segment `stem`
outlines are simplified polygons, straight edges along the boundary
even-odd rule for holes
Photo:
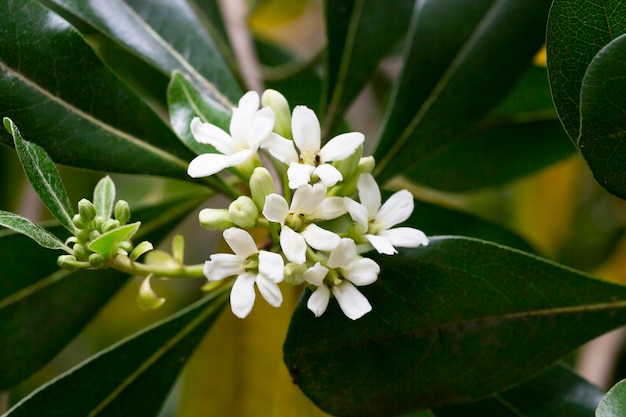
[[[128,257],[122,256],[117,256],[111,266],[111,267],[120,271],[134,275],[146,276],[153,273],[155,276],[173,278],[197,278],[204,277],[203,269],[205,264],[187,265],[177,265],[173,266],[161,265],[149,265],[131,261]]]

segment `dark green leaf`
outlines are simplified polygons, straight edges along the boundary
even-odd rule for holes
[[[68,231],[73,232],[75,227],[72,221],[73,212],[70,201],[59,173],[53,161],[43,149],[37,145],[24,140],[21,135],[16,125],[8,118],[3,119],[5,128],[10,132],[13,137],[16,151],[21,164],[26,176],[44,204]]]
[[[206,297],[166,319],[103,351],[40,388],[12,408],[6,415],[14,417],[40,415],[69,417],[74,416],[115,416],[126,415],[151,417],[157,414],[178,374],[218,315],[228,299],[226,286],[212,295]]]
[[[43,228],[33,223],[29,220],[23,217],[13,213],[0,210],[0,225],[29,237],[42,247],[52,249],[69,250],[61,240]]]
[[[622,380],[612,387],[597,407],[596,413],[596,417],[623,417],[626,413],[626,380]]]
[[[622,198],[626,198],[626,165],[623,160],[626,153],[626,79],[626,33],[616,38],[599,52],[588,67],[582,86],[580,96],[580,106],[581,124],[578,145],[597,181],[610,192]]]
[[[105,221],[111,218],[114,209],[116,192],[115,185],[109,176],[105,176],[99,181],[94,189],[94,198],[93,203],[96,209],[97,215],[101,217]]]
[[[397,255],[375,257],[382,270],[378,283],[362,289],[374,310],[355,322],[346,318],[334,302],[320,319],[306,309],[306,294],[295,311],[284,347],[285,363],[297,376],[297,384],[322,409],[333,414],[345,416],[399,415],[417,410],[474,401],[527,379],[586,341],[623,324],[626,319],[626,287],[600,281],[533,256],[482,241],[463,238],[432,238],[429,246],[401,252]]]
[[[626,32],[626,2],[622,0],[609,0],[600,2],[589,0],[554,0],[550,11],[546,39],[548,69],[552,92],[557,111],[565,129],[573,141],[578,142],[580,123],[580,96],[583,79],[589,65],[598,52],[614,38]]]
[[[523,0],[484,0],[465,2],[450,0],[431,0],[422,2],[414,11],[404,56],[404,68],[391,96],[379,144],[375,154],[378,164],[376,173],[380,180],[385,180],[400,172],[409,170],[447,145],[472,124],[480,119],[504,97],[527,68],[544,41],[545,26],[550,0],[530,2]]]
[[[193,154],[183,146],[173,133],[153,111],[110,72],[95,55],[71,26],[57,15],[49,11],[34,1],[0,0],[3,17],[0,22],[0,113],[11,118],[20,128],[29,140],[43,147],[56,163],[90,169],[114,172],[139,173],[187,178],[186,167]],[[0,138],[7,144],[13,142],[9,135],[0,133]]]

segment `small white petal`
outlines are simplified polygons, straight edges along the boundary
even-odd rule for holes
[[[256,276],[250,273],[242,273],[236,280],[231,290],[230,297],[231,309],[236,316],[240,318],[244,318],[251,312],[255,299],[254,285]]]
[[[265,200],[264,207],[262,213],[267,220],[283,224],[289,212],[289,208],[287,203],[283,196],[274,193],[267,196]]]
[[[254,240],[248,232],[239,228],[233,227],[223,231],[223,236],[226,241],[235,254],[245,259],[259,252]]]
[[[397,253],[397,251],[392,244],[386,237],[369,234],[364,235],[377,252],[383,254],[388,255],[392,255]]]
[[[251,124],[246,134],[247,147],[253,150],[257,150],[261,143],[267,139],[270,135],[274,126],[275,117],[273,111],[270,107],[266,107],[259,110],[254,116]]]
[[[342,197],[326,197],[317,208],[308,214],[308,219],[316,219],[327,220],[334,219],[346,213],[347,209],[345,205]]]
[[[413,211],[414,207],[414,202],[412,194],[406,190],[402,190],[393,194],[380,208],[376,217],[376,223],[380,223],[384,224],[383,230],[394,226],[397,224],[407,220]]]
[[[324,200],[326,196],[326,188],[321,184],[316,184],[314,185],[302,185],[295,190],[290,207],[290,212],[308,214],[313,212]]]
[[[307,302],[307,307],[314,313],[315,317],[319,317],[326,311],[330,298],[330,291],[328,287],[321,285],[312,293]]]
[[[355,242],[351,239],[347,238],[342,238],[337,246],[331,252],[329,258],[326,265],[332,268],[347,267],[355,260],[357,255],[357,251]]]
[[[417,229],[408,227],[401,227],[383,231],[379,234],[388,240],[393,246],[399,247],[414,248],[422,245],[426,246],[429,242],[425,234],[421,231]]]
[[[372,307],[366,297],[355,287],[348,281],[344,280],[339,286],[335,286],[331,289],[333,294],[337,300],[340,307],[346,316],[353,320],[356,320],[372,310]]]
[[[206,261],[203,269],[205,277],[210,281],[217,281],[231,276],[238,275],[243,271],[242,264],[245,259],[239,256],[231,254],[214,254],[210,256],[211,261]]]
[[[282,304],[283,298],[281,291],[277,284],[266,277],[262,274],[259,274],[256,278],[256,283],[260,293],[267,302],[274,307],[278,307]]]
[[[380,271],[380,267],[374,260],[367,258],[360,258],[355,261],[347,268],[342,270],[343,275],[354,284],[358,286],[370,285],[378,279],[378,275]]]
[[[275,133],[272,133],[266,140],[262,142],[261,147],[265,149],[275,158],[281,162],[288,165],[293,162],[298,163],[298,155],[293,141],[286,139]]]
[[[309,283],[318,286],[318,287],[323,285],[323,281],[329,270],[318,262],[314,266],[307,269],[304,274],[304,279]]]
[[[348,197],[344,197],[344,204],[353,220],[360,225],[367,226],[369,221],[368,215],[368,211],[366,206],[355,201]]]
[[[321,131],[319,122],[314,112],[305,106],[296,106],[293,111],[292,116],[292,134],[295,142],[300,151],[301,154],[306,152],[315,153],[320,149]]]
[[[357,187],[359,191],[359,198],[362,204],[367,208],[369,215],[369,219],[373,220],[376,216],[381,206],[381,194],[377,182],[371,174],[366,173],[361,175],[358,180]]]
[[[280,244],[283,252],[289,261],[298,264],[303,264],[306,260],[306,243],[304,237],[294,231],[286,226],[282,226],[280,237]]]
[[[351,156],[364,141],[364,134],[357,132],[351,132],[338,135],[325,144],[319,152],[320,159],[322,163],[330,161],[339,161]]]
[[[259,251],[259,272],[269,280],[275,283],[282,281],[284,276],[284,261],[281,255],[273,252],[265,251]]]
[[[344,179],[340,171],[330,164],[324,163],[315,168],[313,174],[317,175],[322,183],[327,187],[331,187]]]
[[[236,152],[233,141],[230,135],[229,135],[220,128],[214,125],[207,123],[203,123],[199,118],[195,117],[190,124],[190,128],[195,140],[200,143],[212,145],[215,149],[223,154],[228,155]]]
[[[233,138],[244,139],[252,123],[253,118],[259,107],[260,103],[260,99],[257,93],[253,91],[249,91],[239,100],[238,107],[233,110],[230,125],[230,132]]]
[[[297,162],[292,162],[289,166],[287,174],[289,181],[289,185],[288,183],[290,189],[296,189],[303,185],[305,185],[309,183],[311,175],[315,168],[314,166],[305,164],[301,164]]]
[[[226,168],[231,166],[231,158],[229,155],[215,154],[208,154],[202,154],[194,158],[190,163],[188,167],[188,175],[193,178],[199,178],[213,175]]]
[[[339,243],[341,239],[337,234],[326,230],[314,224],[310,224],[300,233],[304,238],[307,244],[315,249],[325,251],[333,250]]]

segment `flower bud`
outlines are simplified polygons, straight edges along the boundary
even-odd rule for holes
[[[91,252],[86,246],[79,243],[75,243],[72,249],[72,250],[76,258],[77,259],[82,261],[87,260],[87,259]]]
[[[76,257],[72,255],[62,255],[57,258],[57,264],[60,268],[71,271],[75,271],[86,267],[87,265],[85,263],[77,261]]]
[[[86,221],[88,222],[92,220],[96,217],[97,212],[95,207],[89,200],[82,198],[78,203],[78,208],[80,216]]]
[[[131,242],[129,241],[122,241],[121,243],[120,241],[118,248],[122,250],[127,254],[131,252],[133,248],[133,246]]]
[[[131,211],[128,203],[124,200],[117,200],[114,211],[115,213],[115,219],[118,220],[120,225],[125,225],[130,219],[131,215]]]
[[[101,232],[104,233],[117,228],[120,226],[120,222],[116,219],[111,219],[107,220],[103,223],[101,228]]]
[[[97,253],[91,253],[93,254],[89,255],[88,260],[90,266],[95,268],[99,267],[103,265],[105,261],[104,257],[101,254]]]
[[[284,276],[283,280],[288,283],[292,285],[297,286],[303,283],[305,279],[304,278],[304,274],[307,269],[307,265],[305,264],[287,263],[284,268]]]
[[[358,172],[359,174],[364,173],[372,173],[375,167],[375,160],[373,156],[369,156],[367,157],[362,157],[359,162],[358,165]]]
[[[89,241],[92,241],[98,238],[101,234],[98,230],[94,230],[89,233]]]
[[[291,124],[291,112],[288,101],[286,99],[282,94],[275,90],[271,89],[266,89],[262,95],[261,102],[263,107],[269,107],[273,110],[275,117],[274,127],[273,131],[282,136],[288,139],[292,139]]]
[[[89,221],[85,219],[79,214],[75,214],[72,219],[72,221],[76,227],[76,228],[80,229],[84,229],[88,226],[89,222]]]
[[[230,218],[238,227],[245,229],[253,227],[256,225],[259,215],[259,211],[253,200],[249,197],[245,196],[241,196],[231,203],[228,210]]]
[[[213,209],[205,208],[200,211],[199,216],[199,221],[202,227],[207,230],[214,231],[222,231],[234,226],[236,226],[231,219],[229,214],[229,210],[225,209]]]
[[[259,210],[263,209],[265,203],[265,199],[268,195],[276,192],[272,176],[268,170],[264,167],[260,167],[255,169],[251,176],[249,184],[252,198]]]
[[[87,229],[79,229],[76,233],[75,235],[77,239],[78,242],[83,243],[89,242],[90,238],[90,231]]]
[[[97,230],[102,230],[102,226],[105,220],[102,216],[96,216],[94,220],[94,228]]]

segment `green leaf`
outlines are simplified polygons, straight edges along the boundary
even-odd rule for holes
[[[5,128],[10,132],[14,139],[15,149],[26,176],[44,204],[57,219],[65,226],[68,231],[73,232],[75,227],[72,221],[73,212],[70,201],[59,173],[53,161],[43,149],[37,145],[24,140],[21,135],[17,127],[11,119],[5,117],[3,120]]]
[[[596,413],[596,417],[623,417],[626,412],[626,380],[622,380],[612,387],[597,407]]]
[[[116,252],[120,243],[126,240],[130,240],[138,230],[140,226],[140,222],[137,222],[119,227],[104,233],[88,244],[89,249],[102,255],[106,259],[110,259]]]
[[[40,415],[69,417],[113,415],[156,416],[178,374],[219,314],[227,301],[228,285],[213,294],[204,298],[166,319],[108,348],[40,388],[14,406],[5,416],[10,417]]]
[[[547,60],[550,82],[555,105],[563,126],[573,141],[578,144],[580,121],[580,97],[582,84],[589,65],[598,52],[606,45],[618,36],[626,32],[626,3],[622,0],[609,0],[600,2],[589,0],[554,0],[550,11],[546,36]]]
[[[436,409],[431,412],[437,417],[477,417],[487,416],[510,417],[535,417],[556,416],[579,417],[592,417],[598,403],[602,398],[604,394],[602,390],[586,381],[566,366],[558,364],[551,367],[540,374],[514,388],[493,395],[485,399],[473,403]]]
[[[58,238],[43,228],[33,223],[29,220],[23,217],[13,213],[0,210],[0,225],[27,236],[44,248],[65,250],[69,252],[69,248]]]
[[[94,189],[94,197],[93,203],[96,209],[96,213],[105,221],[111,218],[115,203],[116,192],[115,185],[110,177],[107,175],[99,181]]]
[[[580,109],[581,121],[578,145],[597,181],[610,192],[622,198],[626,198],[626,166],[623,159],[626,154],[626,103],[624,99],[626,95],[626,33],[612,41],[600,51],[592,61],[583,80],[580,96]]]
[[[481,0],[469,2],[460,2],[452,0],[423,1],[415,8],[404,53],[404,69],[391,94],[379,143],[374,156],[378,162],[376,174],[382,182],[400,171],[409,170],[455,140],[470,126],[501,101],[528,67],[532,58],[543,44],[549,1],[542,0],[529,3],[524,0]]]
[[[356,321],[347,320],[334,300],[321,318],[315,318],[306,306],[308,290],[295,310],[284,347],[285,364],[297,378],[297,384],[320,408],[332,414],[347,416],[399,415],[421,409],[474,401],[527,379],[586,341],[623,324],[626,319],[626,287],[604,282],[533,256],[482,241],[455,237],[432,238],[429,246],[405,251],[391,257],[376,256],[382,272],[376,285],[360,288],[373,307],[373,311]]]
[[[29,140],[43,147],[56,163],[94,170],[157,175],[187,178],[186,167],[193,154],[186,149],[162,120],[97,58],[79,35],[68,23],[33,0],[0,0],[4,18],[0,20],[0,103],[0,114],[11,118],[22,130]],[[7,144],[14,143],[11,137],[0,132],[0,139]]]
[[[0,231],[0,299],[0,344],[3,348],[0,364],[0,389],[5,389],[18,383],[43,366],[57,354],[69,341],[73,339],[126,280],[127,275],[113,270],[81,271],[59,271],[56,264],[57,252],[42,248],[28,237],[8,231]],[[142,221],[142,227],[136,235],[138,239],[146,239],[156,244],[170,232],[172,227],[184,218],[199,204],[208,198],[207,193],[194,191],[174,196],[158,204],[133,210],[134,220]],[[58,226],[47,230],[56,235],[66,237],[64,228]]]
[[[326,3],[326,24],[328,43],[328,52],[326,96],[328,106],[325,123],[327,126],[333,124],[366,84],[383,57],[399,42],[409,26],[410,17],[415,0],[398,0],[390,2],[383,0],[330,0]]]

